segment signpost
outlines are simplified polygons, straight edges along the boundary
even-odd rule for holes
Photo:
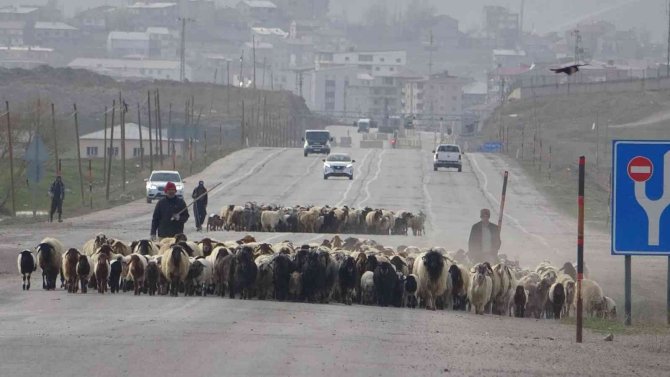
[[[24,157],[24,161],[26,161],[28,165],[27,172],[27,178],[31,185],[31,194],[33,217],[36,217],[36,196],[37,184],[42,180],[44,172],[43,169],[42,164],[49,159],[48,151],[42,139],[36,134],[32,139],[27,148]]]
[[[670,171],[670,141],[626,141],[614,140],[612,148],[613,153],[612,192],[612,233],[611,251],[612,255],[625,255],[625,306],[626,324],[631,325],[631,255],[641,255],[668,256],[668,267],[670,268],[670,232],[661,232],[661,229],[670,229]],[[668,273],[668,323],[670,323],[670,269]]]

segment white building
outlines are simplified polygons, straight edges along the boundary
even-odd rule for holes
[[[111,129],[103,130],[93,132],[80,136],[80,151],[82,157],[89,158],[104,158],[105,139],[107,142],[108,156],[113,155],[116,160],[122,158],[121,145],[121,126],[120,124],[113,127],[113,133],[114,137],[113,146],[113,154],[109,149],[110,139],[113,134]],[[139,158],[144,148],[144,156],[149,156],[149,129],[145,126],[140,127],[135,123],[125,123],[125,155],[126,159]],[[152,136],[153,154],[158,156],[161,144],[164,155],[171,155],[173,144],[175,153],[177,157],[184,155],[186,144],[183,139],[168,139],[167,130],[163,130],[162,135],[162,144],[159,140],[159,134],[158,130],[154,128],[151,132]],[[140,143],[140,130],[142,134],[142,143]]]
[[[68,67],[78,69],[86,69],[100,74],[107,75],[120,80],[138,79],[179,80],[180,74],[180,65],[179,61],[164,60],[145,60],[123,59],[105,59],[83,58],[77,58],[67,65]],[[192,76],[190,66],[185,66],[185,78],[190,80]]]
[[[107,40],[107,52],[109,57],[125,57],[129,56],[138,57],[150,57],[150,38],[148,34],[144,32],[133,32],[113,31],[109,33]]]
[[[394,51],[360,51],[338,52],[321,52],[317,54],[316,63],[317,69],[321,67],[338,66],[346,65],[347,66],[356,66],[361,70],[376,76],[392,76],[398,74],[407,62],[406,51],[398,50]]]

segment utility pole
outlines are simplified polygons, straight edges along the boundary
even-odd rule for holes
[[[668,16],[668,32],[667,49],[666,76],[670,78],[670,0],[668,2],[667,10]]]
[[[253,88],[256,89],[256,50],[255,35],[252,35],[252,44],[253,64]]]
[[[434,41],[432,29],[430,29],[429,49],[428,76],[428,82],[432,81],[431,80],[432,72],[432,68],[433,62],[432,64],[433,54],[433,43]],[[430,90],[431,97],[430,98],[430,124],[432,128],[434,125],[434,119],[433,121],[434,113],[434,108],[435,92],[432,90]],[[429,87],[430,89],[430,84]]]
[[[185,64],[186,42],[186,21],[191,22],[196,20],[184,17],[177,18],[182,22],[181,29],[180,53],[180,81],[183,82],[185,78]]]
[[[240,59],[240,66],[239,81],[240,87],[243,87],[243,70],[244,54],[244,50],[242,50],[242,53]]]
[[[11,188],[12,208],[12,216],[16,216],[16,205],[14,175],[13,152],[13,145],[12,141],[13,139],[11,130],[10,111],[9,103],[10,102],[6,101],[6,111],[5,115],[6,115],[7,130],[8,150],[10,166],[10,184]]]

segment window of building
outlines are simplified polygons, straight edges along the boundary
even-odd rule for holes
[[[361,54],[358,56],[358,60],[361,62],[372,62],[373,60],[373,55],[369,54]]]
[[[375,67],[375,71],[380,71],[380,67]]]
[[[385,58],[381,57],[380,60],[380,62],[384,62],[385,60]]]
[[[136,147],[134,148],[133,149],[133,157],[139,157],[143,154],[142,152],[143,148]]]
[[[345,58],[345,61],[349,61],[350,59],[347,55]]]
[[[98,147],[87,147],[86,150],[87,156],[90,157],[96,157],[98,154]]]
[[[336,85],[336,84],[335,80],[326,80],[325,82],[325,86],[328,87],[335,87]]]
[[[111,148],[108,148],[108,155],[113,155],[111,156],[117,157],[119,154],[119,149],[118,147],[114,147],[113,150],[113,154]]]
[[[370,70],[372,70],[372,66],[370,65],[358,65],[359,69]]]
[[[394,81],[392,77],[384,77],[383,80],[384,85],[393,85],[394,83]]]
[[[328,99],[333,99],[335,96],[335,92],[329,91],[325,93],[325,98]]]
[[[417,83],[417,88],[418,90],[422,90],[424,86],[424,84],[422,83]]]
[[[390,67],[389,69],[390,71],[394,71],[394,67]]]
[[[401,63],[401,59],[399,58],[397,58],[396,61],[397,63]]]

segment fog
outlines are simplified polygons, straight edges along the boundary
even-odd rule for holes
[[[622,29],[636,28],[649,30],[655,40],[664,39],[667,32],[667,22],[664,16],[666,0],[525,0],[525,6],[524,29],[528,31],[534,30],[539,33],[569,29],[578,22],[593,20],[606,20],[614,23]],[[432,4],[440,13],[447,14],[459,20],[461,24],[461,30],[465,31],[479,27],[482,23],[482,8],[487,5],[499,5],[508,7],[511,11],[519,11],[522,0],[384,0],[339,0],[331,2],[331,13],[335,15],[345,15],[350,20],[362,22],[362,17],[366,9],[372,4],[383,3],[390,8],[399,12],[404,11],[408,5],[414,2]]]

